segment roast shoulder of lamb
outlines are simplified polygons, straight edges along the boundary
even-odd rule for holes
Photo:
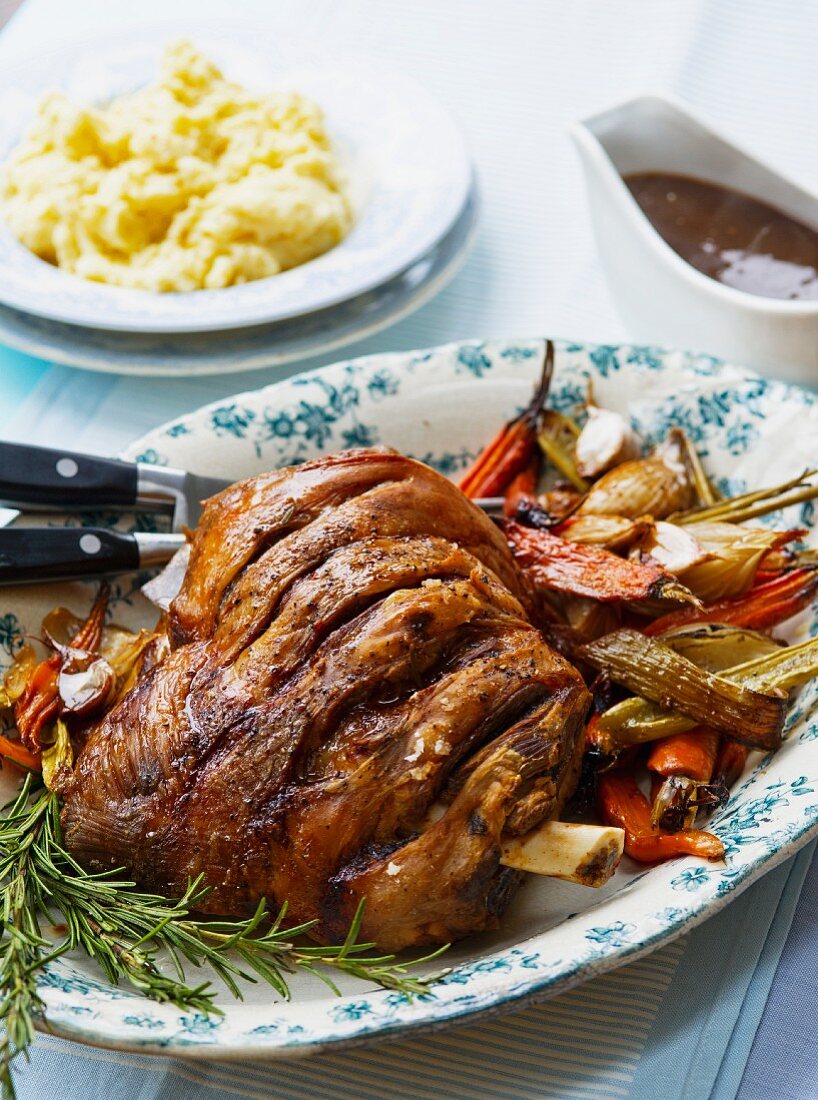
[[[531,596],[499,529],[452,484],[427,466],[389,451],[359,449],[244,480],[209,501],[194,535],[184,584],[169,612],[170,650],[91,731],[64,792],[63,826],[68,849],[90,870],[125,867],[143,887],[175,897],[198,875],[210,889],[201,907],[207,912],[246,916],[265,897],[273,908],[286,900],[293,919],[316,922],[312,934],[323,943],[342,940],[361,899],[366,899],[362,935],[387,949],[444,942],[495,926],[520,877],[499,863],[501,835],[523,833],[557,813],[576,783],[582,749],[579,733],[590,699],[579,674],[547,644],[531,620]]]

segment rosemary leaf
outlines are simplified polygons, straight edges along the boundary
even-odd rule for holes
[[[265,981],[282,999],[291,997],[287,977],[299,970],[320,979],[336,994],[341,993],[327,970],[342,973],[409,996],[424,994],[437,977],[415,977],[409,968],[438,958],[440,950],[412,962],[373,952],[375,944],[359,942],[365,903],[359,905],[343,943],[335,946],[305,945],[298,940],[315,924],[311,921],[285,928],[286,903],[273,916],[263,900],[248,920],[212,920],[195,915],[208,891],[201,877],[189,882],[181,898],[172,900],[142,891],[118,869],[94,874],[86,872],[63,846],[59,795],[43,787],[39,776],[27,775],[18,794],[0,817],[0,907],[4,921],[0,939],[0,1085],[5,1100],[15,1097],[12,1064],[32,1043],[36,1022],[45,1020],[45,1006],[37,987],[38,976],[51,961],[67,951],[81,951],[96,961],[112,984],[128,984],[151,999],[208,1014],[220,1013],[211,982],[189,983],[186,968],[208,966],[234,997],[241,998],[240,981]],[[58,913],[65,927],[64,937],[56,944],[42,932],[41,927],[51,927]],[[170,966],[159,964],[160,952],[168,956]]]

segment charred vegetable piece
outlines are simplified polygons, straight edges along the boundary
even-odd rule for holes
[[[544,410],[537,438],[539,447],[546,460],[581,494],[587,493],[589,487],[588,483],[578,470],[575,459],[575,451],[580,435],[579,429],[574,422],[562,414],[553,410]]]
[[[59,686],[60,672],[67,657],[74,659],[81,654],[89,654],[96,650],[100,644],[109,595],[109,587],[103,584],[87,618],[71,637],[70,645],[63,645],[61,641],[55,641],[58,651],[34,667],[27,679],[25,685],[14,706],[15,723],[22,743],[32,753],[39,754],[42,748],[42,737],[44,729],[57,718],[62,708]],[[56,618],[46,617],[53,624]]]
[[[70,648],[94,653],[99,648],[103,630],[110,594],[110,589],[107,583],[103,583],[93,604],[88,616],[70,642]],[[58,645],[54,648],[60,649]]]
[[[521,508],[525,511],[537,506],[536,493],[539,477],[539,469],[540,465],[538,455],[534,454],[527,465],[512,481],[505,492],[503,510],[505,515],[510,518],[517,516]]]
[[[549,340],[547,344],[543,369],[539,385],[529,406],[517,417],[506,423],[496,437],[481,453],[459,482],[459,487],[466,496],[473,498],[501,496],[516,476],[525,469],[535,451],[537,427],[549,391],[554,361],[554,344]]]
[[[695,492],[682,433],[677,429],[671,429],[665,441],[654,449],[650,456],[621,464],[602,476],[592,487],[579,509],[580,514],[614,515],[634,519],[648,514],[660,520],[692,503]]]
[[[703,726],[664,739],[655,743],[647,760],[647,768],[665,777],[676,776],[683,776],[702,783],[709,782],[713,774],[721,736],[718,731]]]
[[[554,518],[557,523],[566,519],[576,511],[583,499],[582,495],[569,488],[561,487],[556,487],[538,495],[538,502],[541,508]]]
[[[730,624],[761,630],[777,625],[796,614],[812,603],[818,593],[818,569],[798,569],[766,583],[755,586],[742,596],[720,600],[700,608],[693,607],[671,612],[657,619],[643,629],[648,637],[657,637],[679,626],[697,623],[713,623]]]
[[[517,562],[535,585],[574,595],[588,597],[602,602],[659,600],[696,601],[691,593],[673,577],[654,564],[627,560],[599,547],[572,543],[547,531],[530,528],[515,521],[506,521],[504,530]]]
[[[705,724],[732,735],[752,746],[772,750],[780,744],[786,710],[786,697],[782,694],[767,694],[705,671],[663,644],[648,639],[639,631],[624,629],[584,645],[578,652],[583,659],[638,695],[659,704],[666,710],[673,709],[698,723]],[[600,722],[604,729],[605,715]]]
[[[30,752],[20,741],[13,740],[0,734],[0,757],[8,760],[21,767],[33,770],[39,770],[41,763],[41,755]]]
[[[710,860],[724,859],[724,847],[721,841],[711,833],[690,829],[672,833],[659,832],[652,824],[650,804],[632,776],[616,773],[600,775],[598,793],[600,815],[608,823],[625,829],[625,853],[641,862],[652,863],[683,855],[695,855]]]
[[[683,829],[693,827],[700,809],[712,810],[721,805],[725,804],[729,797],[729,790],[722,784],[700,782],[690,777],[679,775],[674,775],[665,779],[653,794],[652,801],[651,821],[655,827],[673,832]]]
[[[804,529],[799,528],[778,533],[779,542],[762,558],[754,580],[755,585],[772,580],[784,572],[802,568],[815,568],[818,564],[818,547],[802,547],[794,548],[787,545],[788,543],[804,537],[808,532]]]
[[[627,421],[619,413],[589,405],[587,409],[587,420],[576,442],[575,451],[576,468],[583,478],[595,478],[621,463],[639,458],[640,452],[639,439]]]
[[[625,746],[652,741],[694,728],[700,721],[639,697],[624,700],[599,716],[596,729],[597,742],[601,751],[612,753]],[[744,685],[755,691],[766,692],[775,691],[786,692],[818,675],[818,639],[810,639],[800,644],[790,647],[778,647],[774,653],[724,670],[718,678]],[[733,739],[752,747],[766,748],[743,730],[732,734]],[[705,724],[713,725],[712,719],[708,719]]]

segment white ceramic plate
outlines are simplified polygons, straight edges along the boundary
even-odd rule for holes
[[[205,334],[172,335],[124,333],[72,326],[28,314],[0,305],[0,343],[41,359],[100,372],[146,376],[184,376],[231,373],[281,365],[337,349],[386,328],[414,312],[443,289],[459,270],[474,240],[480,202],[473,190],[463,211],[450,231],[425,255],[389,282],[349,301],[306,316],[259,327]]]
[[[367,59],[322,53],[311,44],[298,44],[282,36],[274,39],[233,27],[228,36],[187,28],[182,32],[222,65],[226,74],[250,87],[300,90],[325,108],[328,125],[343,161],[357,213],[354,227],[344,242],[317,259],[274,277],[219,290],[161,294],[96,284],[47,264],[21,245],[0,221],[0,301],[18,310],[70,324],[132,332],[179,333],[235,329],[301,316],[358,296],[398,275],[425,254],[448,232],[466,204],[471,184],[471,165],[461,134],[447,113],[415,83]],[[121,38],[82,43],[53,54],[28,60],[4,72],[0,86],[0,160],[4,159],[21,137],[43,92],[58,87],[78,102],[100,102],[143,85],[154,77],[163,44],[175,35],[167,29],[160,35],[123,44]]]
[[[244,1004],[222,997],[225,1016],[214,1018],[155,1004],[125,988],[113,989],[86,959],[61,959],[52,964],[40,984],[53,1030],[91,1044],[194,1058],[271,1058],[294,1056],[328,1046],[430,1027],[552,994],[666,943],[727,904],[733,896],[818,833],[818,685],[810,685],[792,702],[784,747],[767,758],[757,753],[712,827],[727,846],[727,863],[718,866],[687,857],[649,869],[627,862],[607,887],[597,893],[571,884],[531,879],[518,894],[497,933],[469,939],[450,951],[451,974],[429,994],[415,1000],[348,981],[338,999],[314,981],[295,980],[293,1003],[280,1003],[268,990],[252,987]],[[527,401],[543,360],[543,340],[459,344],[428,351],[376,356],[340,364],[215,404],[154,431],[128,449],[128,456],[234,478],[350,445],[391,444],[456,475],[505,418]],[[626,412],[648,442],[662,437],[670,425],[681,424],[696,444],[708,469],[727,491],[776,482],[815,463],[818,397],[703,357],[645,347],[559,344],[551,404],[571,412],[584,400],[589,378],[599,404]],[[35,631],[43,613],[57,603],[87,607],[89,587],[55,586],[4,592],[0,616],[0,654],[6,664],[25,631]],[[115,591],[117,620],[135,623],[151,618],[129,578],[122,578]],[[788,626],[792,640],[818,629],[818,615],[810,612]],[[785,516],[815,533],[812,504]]]

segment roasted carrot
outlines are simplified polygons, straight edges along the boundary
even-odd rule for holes
[[[553,371],[554,357],[554,344],[549,340],[547,344],[543,369],[539,385],[528,407],[518,416],[506,423],[462,477],[458,485],[463,493],[471,498],[490,497],[502,495],[517,475],[525,469],[537,449],[537,424],[547,398]]]
[[[505,492],[503,512],[509,518],[517,517],[519,506],[523,504],[532,507],[539,507],[536,497],[536,492],[540,470],[540,461],[539,454],[533,453],[527,464],[511,482]]]
[[[683,776],[705,784],[712,778],[719,747],[720,736],[719,732],[704,726],[699,726],[689,731],[676,734],[658,741],[653,745],[647,761],[648,769],[664,777],[675,776]]]
[[[59,654],[53,654],[34,668],[21,695],[15,704],[14,710],[15,722],[20,738],[26,748],[35,753],[41,750],[41,736],[44,726],[56,718],[59,712],[60,702],[58,687],[58,678],[63,656]]]
[[[744,770],[749,752],[748,747],[728,737],[723,737],[719,749],[714,769],[714,777],[728,787],[732,786],[740,776]]]
[[[736,625],[761,630],[777,625],[801,611],[813,601],[818,593],[818,569],[798,569],[768,582],[754,586],[743,596],[724,599],[703,607],[687,607],[662,616],[642,629],[647,636],[659,636],[671,629],[688,624],[713,622]]]
[[[605,773],[599,777],[598,796],[600,813],[605,823],[625,829],[625,853],[640,862],[652,863],[683,855],[694,855],[711,860],[718,860],[724,858],[724,847],[721,841],[711,833],[694,829],[687,829],[674,833],[661,832],[652,826],[650,804],[632,776],[619,773]]]
[[[598,731],[599,714],[595,713],[588,718],[585,730],[585,751],[600,751],[600,746]]]
[[[13,740],[0,734],[0,757],[9,760],[15,764],[29,769],[40,770],[41,766],[41,755],[29,752],[21,742]]]
[[[504,532],[518,563],[536,586],[579,596],[585,596],[603,602],[669,599],[678,601],[695,599],[691,593],[672,576],[655,563],[625,559],[599,547],[570,542],[545,530],[528,527],[508,519],[504,524]]]
[[[76,650],[94,653],[100,645],[110,591],[109,586],[103,583],[86,620],[72,639],[69,647],[62,653],[55,653],[35,667],[14,707],[15,722],[22,744],[33,753],[39,753],[41,746],[41,737],[44,727],[59,715],[61,704],[58,687],[58,680],[65,653]]]

